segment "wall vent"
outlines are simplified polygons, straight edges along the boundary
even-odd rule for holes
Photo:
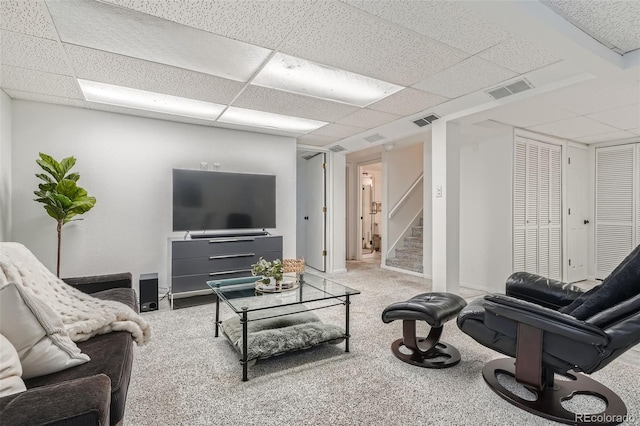
[[[507,85],[498,87],[485,92],[495,99],[499,99],[517,93],[527,90],[531,89],[533,86],[526,79],[522,79],[514,82]]]
[[[441,118],[440,117],[434,114],[430,114],[430,115],[424,117],[417,120],[414,120],[413,123],[417,125],[419,127],[423,127],[428,125],[439,118]]]
[[[376,133],[374,134],[366,137],[363,139],[371,143],[376,142],[381,140],[386,139],[386,137],[378,133]]]
[[[333,152],[339,152],[346,151],[347,149],[339,145],[335,145],[329,148],[329,150]]]

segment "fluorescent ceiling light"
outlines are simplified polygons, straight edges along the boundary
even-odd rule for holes
[[[217,121],[220,122],[248,126],[274,129],[288,131],[298,133],[307,133],[317,129],[327,124],[326,122],[259,111],[235,107],[229,107],[220,117]]]
[[[344,103],[364,107],[403,89],[403,87],[369,77],[330,67],[277,52],[251,83],[256,85]]]
[[[213,121],[218,117],[225,107],[222,105],[180,97],[113,85],[85,80],[77,79],[87,101],[150,111]]]

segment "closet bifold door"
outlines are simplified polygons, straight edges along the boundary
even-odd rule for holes
[[[562,244],[561,151],[560,146],[537,142],[516,137],[514,153],[513,240],[513,271],[524,271],[538,274],[556,279],[562,279]]]
[[[637,143],[610,147],[596,148],[596,192],[595,196],[596,214],[596,237],[595,252],[596,262],[596,279],[604,279],[627,256],[640,241],[638,232],[638,215],[640,211],[639,196],[640,164]]]

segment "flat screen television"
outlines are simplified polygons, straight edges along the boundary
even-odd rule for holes
[[[177,169],[173,169],[173,231],[239,230],[271,228],[276,228],[276,177],[272,175]]]

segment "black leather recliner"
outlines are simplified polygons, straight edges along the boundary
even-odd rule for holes
[[[512,404],[548,419],[570,424],[583,424],[580,417],[562,407],[561,402],[577,394],[594,395],[604,400],[607,405],[606,410],[585,420],[584,424],[619,424],[626,416],[626,406],[618,396],[603,385],[580,373],[590,374],[604,367],[627,350],[640,342],[640,245],[600,284],[586,293],[575,286],[524,272],[513,273],[506,282],[506,295],[492,294],[472,301],[458,315],[457,323],[460,329],[481,344],[513,358],[492,360],[483,367],[483,378],[493,390]],[[496,377],[500,373],[507,374],[536,394],[536,399],[532,401],[520,397],[501,384]],[[571,380],[554,380],[555,373],[567,377]],[[593,423],[596,418],[604,421]]]

